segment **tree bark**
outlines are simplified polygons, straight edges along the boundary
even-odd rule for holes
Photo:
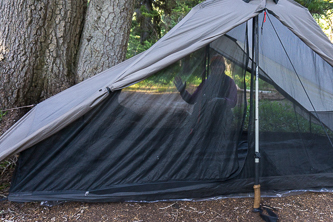
[[[77,82],[79,82],[90,77],[123,61],[126,57],[126,50],[131,27],[131,23],[134,6],[134,0],[112,0],[111,2],[108,0],[95,0],[90,2],[87,13],[85,26],[84,27],[77,63]]]
[[[0,109],[4,109],[24,105],[37,103],[67,88],[75,83],[75,59],[77,54],[84,18],[87,0],[68,0],[64,1],[50,0],[2,0],[0,3],[0,96],[1,100]]]

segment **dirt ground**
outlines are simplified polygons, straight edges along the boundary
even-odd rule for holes
[[[37,202],[31,203],[15,203],[7,201],[0,202],[0,215],[1,221],[102,221],[183,221],[262,221],[258,214],[252,212],[253,199],[249,198],[230,198],[217,200],[191,202],[187,201],[146,203],[89,203],[69,202],[51,206],[44,206]],[[278,198],[263,198],[262,203],[276,208],[279,217],[279,221],[333,221],[333,214],[331,209],[333,197],[333,193],[306,193],[301,195]]]
[[[186,201],[143,203],[86,203],[76,202],[54,203],[47,203],[41,204],[40,202],[26,203],[16,203],[7,201],[6,198],[8,194],[12,174],[14,170],[15,156],[5,162],[0,162],[0,220],[9,222],[12,221],[114,221],[129,221],[133,222],[146,221],[262,221],[258,213],[252,213],[253,202],[253,198],[232,198],[215,200],[197,201]],[[333,221],[333,193],[302,193],[304,194],[275,198],[262,198],[262,204],[274,207],[279,217],[279,221]],[[15,121],[10,114],[2,122],[0,128],[0,135]]]

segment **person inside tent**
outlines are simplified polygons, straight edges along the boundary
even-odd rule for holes
[[[210,61],[210,73],[207,79],[203,80],[192,95],[186,89],[186,83],[179,77],[175,78],[174,83],[184,101],[190,104],[194,104],[193,110],[192,114],[183,119],[181,128],[178,134],[180,138],[180,147],[191,147],[192,152],[189,155],[196,159],[197,164],[204,166],[206,164],[216,170],[212,175],[221,178],[227,178],[235,172],[238,168],[238,164],[236,152],[237,148],[237,140],[239,133],[236,129],[234,129],[232,108],[236,106],[237,100],[237,88],[234,80],[225,74],[225,63],[224,58],[220,55],[214,55]]]
[[[202,81],[193,94],[190,94],[186,89],[186,82],[183,83],[182,79],[179,76],[175,77],[174,83],[176,87],[184,101],[190,104],[194,104],[198,101],[200,101],[202,107],[203,104],[212,106],[211,105],[217,106],[222,109],[220,111],[225,110],[223,109],[229,110],[236,106],[237,100],[237,88],[234,80],[225,74],[225,61],[222,55],[216,55],[211,58],[210,64],[210,68],[211,72],[208,78]]]

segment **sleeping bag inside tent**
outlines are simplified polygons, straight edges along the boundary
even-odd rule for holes
[[[258,15],[261,29],[259,33],[259,97],[260,181],[262,194],[267,195],[295,191],[320,191],[333,189],[333,131],[333,49],[332,45],[305,9],[292,1],[262,1],[222,0],[204,2],[195,7],[180,23],[149,50],[67,90],[39,104],[1,137],[2,147],[14,147],[12,153],[21,151],[8,197],[12,201],[146,201],[208,198],[222,196],[239,196],[253,193],[254,173],[254,87],[252,18]],[[300,13],[298,21],[294,16],[285,15],[283,11],[285,7]],[[11,142],[14,137],[21,138],[22,142]],[[310,23],[314,30],[305,30]],[[80,109],[85,111],[79,112],[77,107],[89,107]],[[303,31],[294,30],[294,25]]]

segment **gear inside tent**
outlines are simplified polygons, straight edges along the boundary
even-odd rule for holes
[[[254,0],[247,2],[240,0],[208,0],[198,5],[174,28],[148,50],[52,97],[37,105],[0,138],[0,159],[15,153],[20,154],[8,197],[10,201],[145,201],[211,198],[221,196],[252,196],[255,175],[254,82],[255,65],[258,66],[259,80],[259,135],[260,157],[259,175],[262,195],[271,195],[297,191],[314,191],[331,190],[333,186],[333,144],[333,47],[306,9],[291,0]],[[253,20],[258,17],[258,63],[254,57]]]

